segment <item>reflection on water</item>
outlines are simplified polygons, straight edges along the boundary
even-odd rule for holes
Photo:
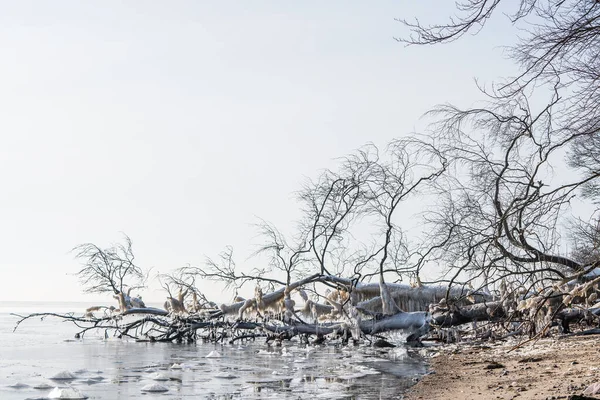
[[[54,320],[26,322],[15,334],[11,332],[16,319],[1,311],[0,316],[0,398],[5,400],[47,397],[50,389],[33,389],[38,385],[46,383],[52,386],[73,386],[93,399],[171,399],[194,398],[217,399],[302,399],[313,398],[336,399],[387,399],[400,398],[403,391],[413,383],[413,379],[425,373],[425,365],[419,360],[410,356],[401,348],[385,350],[361,346],[338,347],[330,345],[310,347],[291,341],[280,347],[269,348],[261,340],[226,346],[208,344],[186,345],[159,343],[138,343],[114,339],[104,340],[97,337],[88,337],[84,340],[64,341],[77,331],[70,325]],[[47,378],[63,370],[71,371],[77,378],[67,382],[52,381]],[[157,383],[169,389],[164,393],[145,393],[140,390],[151,383]],[[218,358],[205,358],[212,351],[216,351],[222,356]],[[22,387],[10,387],[18,383]]]

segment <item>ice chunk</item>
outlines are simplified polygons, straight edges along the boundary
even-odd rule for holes
[[[166,381],[170,380],[170,376],[166,374],[158,372],[153,374],[152,373],[151,379],[155,380],[156,381]]]
[[[60,388],[56,387],[49,393],[48,398],[51,399],[86,399],[89,397],[78,390],[74,388]]]
[[[76,379],[76,376],[72,373],[70,371],[64,370],[50,377],[50,379],[55,380],[67,380]]]
[[[33,388],[36,389],[44,390],[49,389],[51,389],[55,386],[50,385],[46,383],[41,383],[34,385]]]
[[[214,375],[215,378],[224,379],[234,379],[239,377],[235,375],[227,372],[222,372]]]
[[[14,389],[21,389],[29,387],[29,385],[19,382],[17,382],[15,383],[7,386]]]
[[[167,392],[169,389],[166,387],[157,383],[153,383],[155,384],[149,384],[145,386],[141,389],[141,391],[146,392]]]

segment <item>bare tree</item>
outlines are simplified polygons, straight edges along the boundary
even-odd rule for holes
[[[400,272],[415,271],[408,265],[409,245],[396,221],[400,211],[400,204],[440,176],[446,169],[447,163],[443,155],[430,144],[417,138],[393,140],[382,153],[374,144],[367,145],[340,160],[339,168],[325,171],[317,181],[311,182],[299,193],[306,214],[303,227],[308,230],[315,261],[321,274],[331,275],[332,266],[342,264],[352,269],[336,268],[337,273],[351,275],[356,283],[369,280],[373,276],[379,276],[380,301],[384,314],[391,315],[400,311],[394,302],[385,282],[385,274],[391,274],[392,278],[398,281]],[[353,231],[361,230],[363,238],[368,231],[370,245],[357,245],[353,239]],[[351,246],[357,247],[354,251],[346,251]],[[352,287],[345,286],[345,290],[353,291]]]
[[[343,243],[344,235],[355,219],[360,217],[364,211],[362,209],[367,201],[362,185],[365,179],[364,174],[369,173],[364,169],[360,169],[344,171],[344,164],[342,164],[342,171],[337,172],[329,170],[324,171],[316,181],[308,181],[297,195],[303,207],[304,219],[301,224],[301,230],[306,231],[315,260],[321,274],[331,274],[327,267],[329,262],[328,257],[334,252],[336,247]]]
[[[196,281],[198,277],[197,270],[193,267],[188,265],[177,269],[171,273],[167,274],[159,274],[158,278],[161,285],[168,295],[164,308],[170,311],[196,313],[203,310],[216,308],[216,304],[208,300],[196,285]]]
[[[600,257],[600,222],[597,217],[589,222],[580,219],[575,221],[570,224],[569,231],[572,250],[571,257],[582,265],[593,265],[598,264]]]
[[[132,290],[144,287],[147,276],[140,267],[135,264],[135,257],[133,252],[131,239],[125,234],[123,243],[117,243],[107,248],[103,249],[92,243],[86,243],[76,246],[73,250],[75,257],[81,261],[82,267],[77,273],[86,293],[99,293],[112,292],[117,299],[121,310],[129,308],[127,298]]]
[[[279,271],[285,274],[285,280],[286,286],[290,284],[293,278],[297,278],[306,274],[310,271],[301,268],[307,261],[307,256],[311,251],[306,232],[300,232],[299,238],[295,242],[290,245],[284,235],[273,225],[262,219],[258,224],[255,225],[258,230],[258,237],[264,240],[252,256],[266,256],[268,261],[267,268],[263,269],[257,270],[263,276],[267,275],[271,276]]]
[[[572,236],[590,236],[593,232],[585,221],[579,224],[572,223],[571,207],[575,198],[582,193],[582,200],[597,204],[600,170],[600,7],[599,1],[523,0],[514,3],[482,0],[457,1],[458,15],[441,24],[424,25],[419,22],[401,21],[412,32],[399,40],[410,45],[436,44],[457,40],[468,32],[477,33],[492,18],[507,16],[519,30],[507,53],[519,67],[518,73],[493,85],[491,90],[481,90],[485,101],[481,107],[463,109],[453,105],[439,106],[429,114],[437,119],[430,132],[431,142],[449,161],[448,173],[438,181],[440,203],[438,208],[427,215],[431,233],[422,252],[421,262],[434,261],[448,265],[449,282],[466,279],[496,286],[502,298],[537,297],[537,292],[560,301],[547,312],[555,313],[563,306],[560,300],[565,296],[567,306],[575,297],[567,283],[586,275],[600,266],[599,258],[593,256],[594,245],[574,251],[568,249],[568,233],[562,228],[570,226]],[[533,302],[536,312],[551,304],[546,300]],[[506,4],[504,13],[498,11]],[[506,310],[513,308],[505,302]]]

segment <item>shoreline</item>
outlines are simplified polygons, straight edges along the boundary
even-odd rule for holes
[[[446,345],[430,349],[428,359],[431,372],[423,377],[405,393],[405,400],[415,400],[470,399],[474,400],[495,399],[567,399],[575,395],[582,395],[587,386],[600,381],[600,336],[574,336],[565,338],[548,338],[526,344],[509,352],[513,348],[520,342],[515,339],[499,342],[486,342],[475,344]],[[588,395],[587,399],[600,398],[600,395]]]

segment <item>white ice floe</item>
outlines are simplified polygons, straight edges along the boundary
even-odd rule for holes
[[[151,375],[151,379],[155,380],[156,381],[168,381],[170,380],[170,376],[166,374],[158,372]]]
[[[205,358],[218,358],[222,357],[220,353],[215,350],[211,351]]]
[[[47,383],[41,383],[34,385],[33,388],[36,389],[43,390],[52,389],[54,386]]]
[[[215,378],[224,379],[233,379],[238,378],[238,376],[227,372],[222,372],[214,375]]]
[[[90,385],[96,384],[99,383],[99,380],[96,380],[94,379],[89,378],[84,380],[79,381],[79,383]]]
[[[365,374],[370,375],[374,375],[381,374],[381,372],[369,367],[359,365],[355,365],[354,368]]]
[[[67,380],[76,379],[76,376],[72,373],[70,371],[64,370],[50,377],[50,379],[55,380]]]
[[[73,400],[78,399],[86,399],[89,397],[78,390],[74,388],[60,388],[56,387],[49,393],[48,398],[51,399],[69,399]]]
[[[29,385],[19,382],[14,383],[7,386],[14,389],[21,389],[29,387]]]
[[[170,366],[170,369],[176,370],[180,370],[184,368],[184,365],[182,364],[175,363]]]
[[[146,392],[167,392],[169,389],[166,387],[157,383],[153,383],[155,384],[149,384],[145,386],[141,389],[141,391]]]

